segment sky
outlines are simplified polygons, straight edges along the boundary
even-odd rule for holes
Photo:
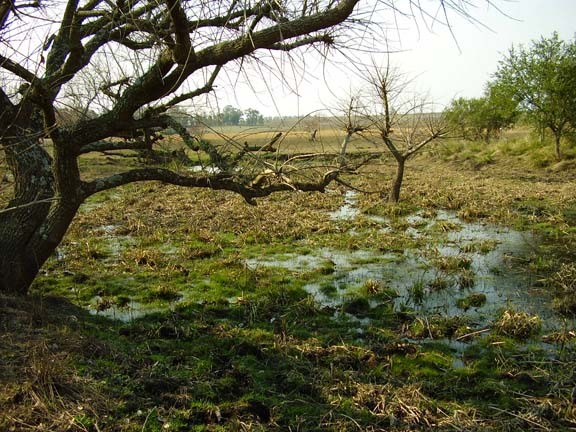
[[[526,46],[542,36],[548,37],[556,30],[564,41],[573,39],[576,33],[576,0],[492,0],[499,10],[489,4],[477,1],[478,7],[469,10],[471,15],[483,25],[472,23],[456,15],[450,18],[452,33],[447,27],[438,25],[428,28],[421,23],[417,26],[412,20],[401,23],[399,31],[392,25],[385,31],[389,32],[393,51],[390,55],[390,64],[411,80],[416,92],[427,95],[428,100],[443,107],[456,97],[481,97],[485,85],[495,71],[498,63],[512,45],[522,44]],[[347,71],[345,66],[312,64],[307,66],[307,77],[289,80],[292,84],[283,84],[279,78],[267,75],[253,81],[250,87],[241,84],[242,80],[234,81],[236,91],[218,92],[219,105],[231,104],[242,109],[255,108],[265,116],[280,116],[305,115],[317,110],[336,109],[351,94],[361,86],[362,79]],[[378,64],[385,64],[387,55],[381,54],[377,59]],[[286,76],[292,76],[291,68],[287,67],[281,73]]]

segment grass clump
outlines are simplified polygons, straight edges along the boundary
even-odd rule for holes
[[[540,317],[536,315],[531,315],[525,312],[519,312],[507,309],[501,313],[499,317],[493,325],[493,327],[496,331],[499,334],[521,340],[525,340],[537,335],[540,331],[542,326],[542,321]]]
[[[459,273],[457,282],[459,287],[462,289],[472,288],[475,285],[476,281],[476,276],[474,271],[470,269],[465,269]]]
[[[444,220],[439,220],[435,222],[431,228],[431,232],[446,233],[455,231],[459,231],[462,228],[460,224],[452,221]]]
[[[382,292],[384,288],[384,284],[382,280],[370,279],[366,279],[368,280],[365,280],[362,286],[363,290],[369,295],[374,295],[378,294]]]
[[[465,270],[469,270],[472,265],[472,259],[465,255],[459,255],[455,256],[438,256],[433,259],[433,263],[438,269],[448,273],[453,273]]]
[[[426,283],[422,280],[417,280],[408,288],[408,292],[409,300],[415,305],[421,305],[425,299],[426,293]]]
[[[167,301],[174,301],[180,299],[183,295],[173,287],[166,285],[160,285],[155,288],[151,290],[147,298],[152,301],[156,300]]]
[[[562,264],[559,270],[550,277],[549,282],[554,290],[554,306],[557,310],[566,315],[576,315],[576,264],[571,263],[569,264]]]
[[[431,291],[441,291],[446,289],[450,286],[450,282],[447,278],[440,276],[438,276],[430,281],[426,284],[427,288]]]
[[[483,255],[487,254],[495,249],[498,244],[497,240],[481,240],[483,241],[474,242],[466,244],[461,248],[462,252],[467,253],[478,253]]]
[[[386,285],[385,282],[379,279],[366,279],[360,289],[360,293],[374,299],[378,299],[385,302],[389,302],[398,296],[397,291],[393,288]]]
[[[456,337],[467,333],[470,331],[466,318],[457,315],[453,316],[439,316],[435,315],[430,317],[419,317],[414,320],[409,327],[409,334],[415,338],[426,338],[435,339]]]

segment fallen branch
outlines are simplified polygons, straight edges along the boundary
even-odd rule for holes
[[[455,341],[460,341],[477,335],[491,331],[490,330],[490,328],[486,328],[484,329],[483,329],[476,331],[460,336],[455,339]]]

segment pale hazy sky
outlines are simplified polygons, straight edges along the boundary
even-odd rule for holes
[[[428,30],[422,24],[417,28],[413,21],[402,24],[403,29],[398,31],[391,25],[388,31],[391,39],[401,39],[393,47],[403,51],[391,54],[390,63],[407,75],[414,78],[414,84],[419,92],[427,93],[432,101],[441,105],[446,104],[454,97],[473,97],[482,95],[483,87],[497,67],[497,63],[512,45],[522,44],[527,45],[533,40],[544,36],[548,37],[556,30],[563,40],[573,39],[576,32],[576,0],[492,0],[506,15],[485,4],[469,11],[475,19],[484,24],[487,28],[453,16],[450,21],[454,37],[446,27],[436,26]],[[242,109],[255,108],[266,116],[287,115],[304,115],[314,110],[325,108],[334,108],[361,84],[361,79],[336,66],[324,68],[308,64],[308,77],[297,84],[298,96],[272,77],[253,81],[253,89],[247,89],[236,83],[236,93],[218,91],[220,108],[229,103]],[[385,57],[381,56],[381,64],[385,63]],[[285,74],[291,74],[288,67]]]

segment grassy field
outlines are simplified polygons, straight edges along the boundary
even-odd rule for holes
[[[377,431],[381,430],[552,431],[575,430],[576,299],[576,165],[572,159],[554,162],[551,149],[537,146],[524,131],[490,145],[454,142],[439,144],[408,163],[401,203],[392,206],[383,200],[395,166],[387,157],[380,158],[343,178],[358,190],[352,201],[344,186],[335,184],[325,194],[283,193],[259,200],[253,207],[232,193],[182,189],[156,183],[130,185],[95,196],[84,205],[56,255],[45,266],[29,299],[0,297],[0,430],[26,431]],[[442,255],[443,248],[454,247],[453,236],[466,224],[502,232],[513,229],[533,239],[520,253],[506,254],[490,271],[494,276],[518,272],[530,282],[517,285],[518,297],[539,296],[551,304],[552,315],[542,316],[521,309],[504,300],[496,304],[475,288],[481,272],[468,258],[488,256],[504,242],[503,238],[468,241],[453,257]],[[308,128],[283,129],[282,153],[338,151],[342,133],[337,126],[321,126],[317,142],[310,142]],[[223,131],[235,144],[265,145],[280,128],[236,128]],[[119,157],[90,156],[82,162],[86,176],[128,168],[135,163]],[[343,276],[341,256],[349,257],[350,273],[363,268],[391,268],[390,278],[363,273],[336,286],[336,275]],[[394,269],[402,267],[412,279],[406,302],[399,303]],[[430,312],[421,305],[444,290],[453,313]],[[217,131],[203,130],[202,138],[230,146]],[[357,138],[352,152],[374,151],[374,144]],[[345,205],[355,216],[334,217]],[[480,318],[469,319],[466,310],[478,311]],[[418,265],[410,265],[413,256],[422,257]],[[281,264],[268,266],[266,258]],[[309,290],[319,286],[317,297]],[[417,279],[426,272],[434,277]]]

